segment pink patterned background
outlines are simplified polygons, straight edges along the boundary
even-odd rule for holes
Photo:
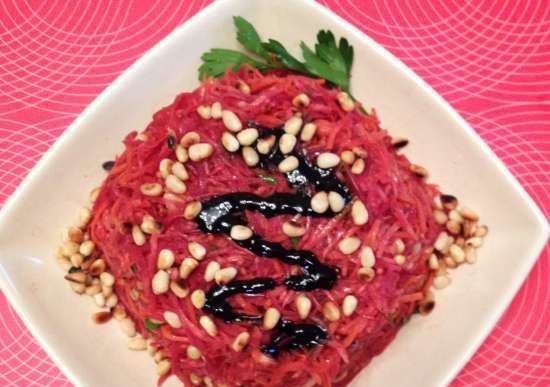
[[[323,4],[355,25],[383,45],[412,68],[451,103],[491,146],[548,215],[550,206],[550,2],[545,0],[455,1],[441,0],[373,1],[349,0],[322,0]],[[205,0],[96,0],[92,1],[32,0],[0,0],[0,204],[10,195],[44,152],[85,107],[114,79],[151,46],[210,2]],[[550,249],[548,245],[511,306],[485,343],[451,386],[550,386]],[[69,382],[38,345],[0,293],[0,386],[70,386]]]

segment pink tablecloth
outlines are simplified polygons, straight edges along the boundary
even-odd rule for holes
[[[550,2],[541,0],[463,1],[429,0],[386,1],[323,0],[325,5],[348,20],[387,48],[411,67],[450,102],[490,145],[548,214],[550,205]],[[0,203],[4,202],[43,153],[93,98],[147,49],[207,4],[206,0],[134,0],[122,2],[114,0],[76,1],[46,0],[1,0],[0,5]],[[525,285],[491,335],[454,382],[452,386],[550,386],[550,250],[547,246]],[[0,386],[67,386],[71,385],[35,341],[0,293]]]

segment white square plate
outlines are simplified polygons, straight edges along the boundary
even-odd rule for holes
[[[86,202],[89,190],[98,185],[104,176],[99,165],[122,150],[121,140],[127,132],[145,127],[154,112],[171,101],[178,92],[196,88],[200,54],[212,47],[236,47],[231,16],[241,15],[251,20],[263,36],[277,38],[289,47],[297,47],[300,39],[313,40],[318,29],[329,28],[338,36],[346,36],[356,49],[352,86],[354,94],[368,106],[376,106],[385,128],[412,139],[406,151],[413,161],[428,167],[432,180],[480,213],[490,232],[477,264],[453,272],[453,286],[437,294],[438,306],[429,317],[412,319],[383,354],[375,359],[351,384],[357,387],[407,386],[428,387],[445,385],[456,375],[493,327],[528,274],[548,236],[548,224],[538,208],[497,158],[458,114],[408,68],[377,44],[349,24],[312,1],[226,0],[216,2],[172,33],[133,65],[92,103],[46,154],[2,210],[0,221],[0,286],[34,335],[75,385],[93,387],[154,387],[156,380],[153,364],[147,354],[129,352],[116,324],[97,326],[91,322],[92,303],[70,291],[52,254],[62,228],[72,223],[79,207]],[[166,385],[179,385],[173,380]]]

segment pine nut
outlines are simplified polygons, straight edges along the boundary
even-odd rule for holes
[[[169,285],[169,275],[166,271],[160,270],[156,272],[157,273],[153,276],[151,285],[152,287],[153,293],[157,295],[162,294],[168,291]]]
[[[336,213],[340,212],[344,209],[345,205],[345,200],[339,193],[332,191],[328,193],[328,197],[329,205],[332,211]]]
[[[299,160],[294,156],[287,156],[278,164],[278,168],[280,172],[285,173],[290,172],[298,168],[299,164]]]
[[[266,310],[266,311],[264,315],[263,324],[263,328],[266,330],[270,330],[274,328],[278,323],[280,319],[281,315],[279,311],[275,308],[271,307]]]
[[[81,254],[77,253],[70,256],[70,264],[74,267],[80,267],[82,264],[84,260],[84,258]]]
[[[328,320],[332,322],[338,321],[340,318],[340,311],[338,307],[334,302],[330,301],[327,301],[323,306],[323,310],[322,310],[324,317]]]
[[[422,315],[426,315],[430,313],[434,308],[435,306],[435,302],[433,294],[433,292],[429,291],[427,295],[423,300],[419,301],[418,308],[420,314]]]
[[[293,98],[292,103],[295,107],[306,107],[310,104],[310,100],[309,96],[304,93],[302,93],[297,95]]]
[[[250,95],[251,91],[250,86],[245,82],[239,79],[236,84],[237,87],[243,94]]]
[[[240,147],[239,141],[234,135],[227,131],[222,134],[221,140],[222,144],[227,151],[232,152],[236,152]]]
[[[82,243],[79,248],[79,251],[82,256],[87,257],[91,255],[95,249],[95,245],[93,241],[89,240],[87,240]]]
[[[470,209],[465,207],[461,207],[458,211],[459,211],[460,215],[464,218],[475,222],[479,220],[479,216],[477,213]]]
[[[345,163],[351,165],[355,162],[356,158],[355,153],[349,150],[346,150],[342,152],[340,156],[341,160]]]
[[[253,233],[251,229],[245,226],[241,225],[233,225],[231,229],[230,234],[231,238],[235,240],[246,240],[252,237]]]
[[[112,287],[115,283],[115,278],[111,273],[107,272],[103,272],[104,273],[101,273],[99,279],[100,277],[101,284],[105,287]]]
[[[115,294],[110,294],[109,296],[105,296],[106,298],[105,306],[109,308],[114,308],[118,303],[118,296]]]
[[[101,285],[96,283],[86,287],[85,292],[87,295],[92,296],[97,295],[95,294],[101,293],[102,290]]]
[[[360,251],[359,256],[361,264],[364,267],[372,267],[374,266],[376,262],[376,258],[373,249],[369,246],[364,246]]]
[[[448,221],[448,217],[447,216],[443,211],[439,210],[435,210],[434,213],[434,218],[437,224],[444,225]]]
[[[361,242],[359,238],[353,237],[346,237],[341,240],[338,244],[338,248],[342,253],[347,255],[351,254],[357,250],[360,246]]]
[[[409,169],[412,173],[421,178],[424,178],[428,176],[428,173],[427,169],[419,165],[415,164],[410,164],[409,167]]]
[[[459,212],[455,209],[453,210],[451,210],[448,215],[449,219],[454,221],[458,223],[462,223],[464,220],[464,219]]]
[[[184,212],[184,218],[188,220],[191,220],[195,219],[197,215],[201,212],[202,208],[202,204],[198,201],[192,201],[187,204],[185,209]]]
[[[365,168],[365,163],[363,159],[357,159],[353,164],[350,170],[352,174],[356,174],[357,175],[363,173],[363,172]]]
[[[189,179],[189,175],[183,163],[179,162],[175,162],[177,163],[173,163],[171,170],[173,175],[174,175],[178,178],[183,181],[185,181]]]
[[[106,297],[108,297],[113,294],[113,290],[112,286],[106,286],[102,284],[102,294]]]
[[[355,104],[351,97],[345,92],[339,92],[336,97],[337,100],[339,104],[343,111],[350,112],[354,109],[355,105]]]
[[[92,316],[92,320],[97,324],[103,324],[109,321],[112,317],[112,313],[108,311],[103,311],[95,313]]]
[[[470,264],[474,264],[477,260],[477,254],[475,248],[471,247],[472,246],[467,246],[465,249],[465,258],[466,262]]]
[[[300,139],[305,142],[309,142],[315,135],[317,127],[315,123],[311,122],[305,124],[302,131],[300,135]]]
[[[143,246],[146,242],[146,238],[144,234],[138,225],[133,225],[132,228],[132,237],[135,244],[139,246]]]
[[[435,254],[431,254],[428,261],[429,267],[432,270],[437,270],[439,267],[439,262],[437,257]]]
[[[84,239],[84,234],[80,228],[76,227],[70,227],[68,230],[68,240],[78,244],[78,243],[82,243]]]
[[[212,282],[215,278],[216,272],[221,269],[221,268],[220,264],[216,261],[210,261],[207,266],[205,270],[204,276],[204,280],[207,282]]]
[[[290,237],[300,237],[304,235],[306,230],[305,227],[303,227],[293,222],[286,221],[288,222],[284,222],[282,226],[282,230],[284,234]]]
[[[197,386],[202,385],[204,380],[201,376],[191,373],[189,376],[190,380],[192,384]]]
[[[319,154],[316,161],[317,166],[323,169],[327,169],[332,168],[338,165],[340,161],[340,157],[336,154],[329,152],[326,152]]]
[[[61,267],[63,271],[68,272],[73,266],[71,262],[68,258],[64,257],[57,257],[57,261],[60,267]]]
[[[200,117],[206,120],[210,119],[211,117],[211,107],[203,105],[199,105],[196,110]]]
[[[201,351],[196,347],[192,345],[189,345],[186,350],[187,357],[193,360],[197,360],[201,359],[202,355]]]
[[[397,253],[403,253],[405,250],[405,245],[403,241],[403,240],[398,238],[398,239],[395,240],[393,244],[394,250]]]
[[[301,117],[297,116],[293,116],[285,122],[284,127],[284,132],[295,136],[299,133],[302,126],[303,121]]]
[[[189,290],[185,288],[183,288],[176,282],[172,281],[170,284],[170,289],[174,295],[179,298],[185,298],[189,294]]]
[[[178,329],[182,327],[182,325],[181,321],[179,317],[176,313],[170,311],[166,311],[162,314],[165,321],[166,321],[168,325],[175,329]]]
[[[237,137],[239,143],[243,146],[249,146],[253,144],[258,138],[259,134],[257,129],[253,128],[247,128],[238,133],[236,137]]]
[[[87,276],[85,272],[76,271],[76,272],[65,274],[64,279],[73,283],[81,284],[85,284],[87,280]]]
[[[190,131],[183,135],[180,141],[180,145],[181,145],[185,148],[189,148],[191,145],[196,144],[200,141],[200,136],[198,133],[194,131]]]
[[[227,129],[233,132],[239,132],[242,128],[242,124],[238,116],[233,112],[229,110],[223,110],[222,115],[222,119],[224,124]]]
[[[327,193],[323,191],[320,191],[313,196],[310,202],[310,205],[313,210],[314,211],[318,213],[322,213],[326,212],[329,206],[329,201]]]
[[[461,230],[461,224],[453,220],[449,220],[446,224],[446,229],[452,234],[459,234]]]
[[[205,256],[207,252],[205,247],[201,244],[197,242],[189,242],[187,246],[188,250],[192,257],[199,261],[203,259]]]
[[[128,349],[135,351],[143,351],[147,349],[147,344],[146,340],[141,337],[140,335],[129,340],[128,345],[127,344]]]
[[[79,252],[80,245],[74,242],[70,241],[65,241],[61,246],[61,254],[66,257],[70,257],[70,256]]]
[[[205,159],[211,156],[214,150],[212,145],[208,143],[198,143],[190,146],[188,151],[189,155],[189,158],[193,161],[197,162]]]
[[[106,267],[106,262],[102,259],[97,259],[89,266],[88,271],[90,275],[95,277],[100,275],[101,273],[105,271]]]
[[[294,148],[296,144],[297,140],[296,136],[293,135],[288,133],[284,133],[281,137],[279,141],[279,148],[281,152],[281,153],[286,154],[291,153]]]
[[[446,267],[451,268],[456,268],[458,265],[455,260],[451,257],[449,256],[445,256],[443,259],[443,260],[445,263]]]
[[[206,301],[205,291],[198,289],[191,293],[190,299],[193,306],[198,309],[202,309]]]
[[[342,313],[346,316],[351,316],[355,311],[358,305],[358,301],[356,297],[352,295],[348,295],[344,297],[342,304]]]
[[[178,161],[184,163],[188,161],[189,157],[187,149],[182,146],[183,145],[177,145],[175,153],[176,153],[176,157]]]
[[[357,275],[360,280],[371,281],[374,277],[375,276],[375,272],[373,268],[371,267],[361,267],[358,271]]]
[[[199,264],[199,262],[192,258],[185,258],[182,262],[180,266],[179,275],[180,273],[180,278],[185,279],[187,279],[196,268]]]
[[[119,305],[117,305],[113,310],[113,316],[116,320],[120,321],[124,319],[126,316],[126,312],[123,306]]]
[[[129,318],[125,318],[121,320],[120,321],[120,327],[123,333],[129,337],[134,337],[136,334],[136,330],[135,323]]]
[[[268,154],[271,150],[274,144],[275,144],[276,138],[276,137],[271,135],[269,136],[258,140],[256,147],[259,153],[264,155]]]
[[[237,269],[233,267],[229,267],[218,270],[215,274],[215,280],[218,285],[223,285],[228,283],[236,277],[238,273]]]
[[[214,337],[218,334],[217,328],[212,319],[208,316],[205,315],[200,317],[199,322],[202,327],[210,336]]]
[[[251,147],[246,146],[242,148],[242,155],[243,159],[248,166],[252,167],[258,164],[259,160],[259,156],[257,152]]]
[[[84,207],[80,209],[79,214],[79,221],[77,225],[80,228],[85,228],[88,224],[91,219],[91,213],[90,209]]]
[[[451,281],[450,277],[444,276],[438,276],[434,278],[433,283],[434,288],[439,289],[443,289],[450,285]]]
[[[160,360],[156,366],[156,372],[158,376],[162,376],[166,374],[170,371],[171,367],[171,362],[168,360]]]
[[[140,227],[143,232],[148,234],[152,234],[160,232],[160,228],[159,226],[153,217],[147,214],[145,216],[144,214]]]
[[[244,331],[239,334],[235,339],[232,344],[232,349],[236,352],[240,352],[245,348],[248,343],[250,338],[250,334],[248,332]]]
[[[469,246],[476,248],[477,248],[481,247],[483,243],[483,239],[480,237],[473,237],[466,240],[466,245]]]
[[[178,194],[182,194],[186,192],[187,188],[184,182],[180,180],[176,175],[170,174],[165,180],[165,184],[168,189],[172,192]]]
[[[170,159],[165,158],[164,160],[163,158],[159,164],[159,172],[161,176],[161,177],[165,179],[171,172],[171,169],[174,162]],[[143,185],[142,187],[142,194],[143,192]]]
[[[93,203],[96,201],[98,196],[100,192],[100,187],[95,187],[97,188],[92,189],[90,193],[89,198],[90,202]]]
[[[458,201],[456,197],[452,195],[447,194],[443,194],[439,196],[443,207],[449,211],[455,209],[458,205]]]
[[[311,311],[312,306],[312,302],[311,301],[307,296],[303,295],[300,295],[296,298],[295,303],[297,312],[300,318],[300,319],[305,320],[309,315]]]
[[[405,262],[406,258],[405,256],[401,254],[398,254],[394,256],[394,262],[400,266],[402,266]]]
[[[222,118],[222,107],[220,103],[221,102],[214,102],[211,106],[211,116],[213,119],[217,119]]]
[[[480,225],[482,226],[478,226],[475,231],[474,236],[477,237],[483,238],[484,237],[488,234],[488,227],[484,225]]]
[[[368,211],[364,203],[360,200],[355,200],[352,205],[351,211],[351,215],[353,223],[356,225],[363,225],[367,223],[368,221]]]
[[[159,252],[157,260],[157,268],[163,270],[169,269],[174,264],[175,256],[172,250],[168,249],[163,249]]]
[[[407,138],[403,137],[394,137],[396,138],[392,138],[392,146],[396,149],[400,149],[408,145],[409,141]]]
[[[106,301],[105,297],[102,293],[98,293],[92,296],[96,305],[101,308],[105,306],[105,301]]]
[[[463,249],[459,246],[455,244],[452,244],[449,248],[449,253],[450,255],[457,264],[463,263],[465,259],[465,253]]]
[[[449,236],[446,232],[442,231],[438,236],[434,243],[434,248],[439,251],[443,252],[448,248],[448,244]]]

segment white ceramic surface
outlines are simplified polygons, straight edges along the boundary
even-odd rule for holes
[[[437,94],[393,56],[350,25],[312,1],[224,0],[215,3],[176,30],[132,66],[90,105],[40,161],[0,213],[0,286],[35,336],[65,373],[78,386],[96,387],[155,386],[154,364],[145,353],[130,352],[115,323],[97,327],[89,317],[95,309],[88,297],[79,297],[70,291],[52,253],[59,241],[61,229],[74,221],[79,207],[86,202],[89,190],[99,184],[104,175],[99,166],[122,149],[121,140],[128,131],[145,127],[154,112],[171,101],[177,93],[197,86],[197,70],[200,54],[212,47],[236,47],[231,16],[242,15],[258,26],[263,37],[276,37],[290,47],[296,47],[300,39],[312,40],[319,29],[326,28],[349,39],[356,51],[352,85],[354,94],[368,106],[375,106],[385,127],[395,134],[408,136],[412,141],[405,151],[414,161],[428,167],[431,178],[482,215],[482,221],[490,226],[490,232],[476,265],[466,265],[453,273],[453,285],[437,294],[437,309],[427,318],[415,317],[407,324],[387,350],[356,378],[352,385],[373,387],[400,386],[431,387],[446,385],[463,366],[492,328],[529,272],[548,236],[548,224],[536,206],[501,163],[467,124]],[[167,386],[178,385],[174,379]]]

